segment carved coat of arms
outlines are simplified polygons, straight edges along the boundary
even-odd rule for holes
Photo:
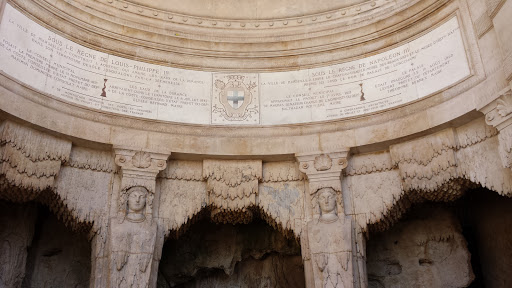
[[[212,110],[212,123],[224,124],[228,123],[239,124],[259,124],[259,118],[257,80],[257,75],[246,75],[234,74],[232,75],[216,75],[214,83],[213,92],[214,100]]]

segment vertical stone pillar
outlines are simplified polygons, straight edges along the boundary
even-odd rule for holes
[[[305,200],[306,204],[305,211],[306,224],[301,237],[302,251],[305,269],[306,282],[307,288],[343,287],[348,288],[359,287],[358,265],[354,260],[356,253],[355,236],[353,219],[344,208],[343,201],[344,194],[341,187],[341,172],[347,165],[348,148],[341,151],[327,153],[321,152],[296,154],[300,171],[306,174],[308,178],[308,186],[306,190]]]
[[[118,193],[113,195],[111,205],[110,227],[108,241],[109,245],[109,287],[155,287],[156,283],[158,268],[163,242],[163,233],[159,230],[156,219],[158,215],[157,209],[153,209],[155,202],[159,200],[156,189],[156,175],[165,168],[170,154],[155,153],[122,149],[115,149],[115,163],[121,167],[122,177]]]

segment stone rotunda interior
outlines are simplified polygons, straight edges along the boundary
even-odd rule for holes
[[[310,288],[349,287],[512,287],[512,24],[512,0],[223,0],[0,0],[0,287],[305,287]]]

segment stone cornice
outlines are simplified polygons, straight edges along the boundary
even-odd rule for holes
[[[417,1],[408,1],[400,0],[396,1],[382,0],[372,0],[350,6],[318,13],[306,14],[300,16],[277,18],[253,19],[229,19],[195,16],[150,7],[123,0],[117,1],[110,0],[98,1],[94,1],[78,0],[73,4],[77,6],[87,6],[97,11],[102,11],[107,14],[114,14],[120,18],[131,19],[139,23],[149,24],[153,20],[157,20],[166,22],[172,25],[190,27],[202,27],[228,31],[252,31],[257,30],[261,31],[266,30],[282,30],[286,29],[290,30],[294,27],[302,27],[319,26],[327,24],[339,25],[342,21],[354,23],[361,21],[367,20],[368,16],[375,18],[385,15],[388,16],[412,5]]]
[[[147,16],[138,15],[124,19],[117,8],[111,7],[112,11],[102,6],[117,5],[119,1],[87,1],[87,5],[63,0],[49,2],[45,0],[28,1],[24,0],[9,0],[13,4],[52,30],[58,30],[61,35],[85,46],[117,55],[160,64],[202,70],[229,70],[264,71],[291,70],[304,67],[314,67],[343,62],[376,50],[389,48],[391,35],[395,43],[409,40],[411,35],[418,35],[457,9],[458,4],[447,0],[407,1],[388,11],[386,15],[381,17],[359,13],[353,18],[340,18],[350,22],[333,22],[333,15],[324,25],[311,20],[307,28],[289,23],[280,28],[272,27],[263,29],[262,25],[249,29],[247,25],[238,30],[225,27],[210,28],[189,25],[182,22],[173,24]],[[366,22],[357,23],[357,17],[367,17]],[[289,56],[301,58],[290,62]],[[428,21],[420,21],[426,17],[435,17]],[[375,33],[374,24],[378,26],[379,33]],[[95,5],[104,5],[94,9]],[[138,49],[142,46],[148,49]]]

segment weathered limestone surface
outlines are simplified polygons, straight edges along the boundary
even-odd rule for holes
[[[87,235],[72,232],[60,221],[51,213],[45,212],[38,215],[39,224],[31,246],[28,252],[26,275],[23,281],[22,287],[32,288],[41,287],[77,287],[81,288],[89,287],[89,280],[91,272],[91,247],[90,243],[87,239]]]
[[[249,259],[243,260],[235,267],[234,274],[229,276],[222,273],[217,273],[205,278],[199,278],[196,280],[175,287],[202,287],[206,288],[241,287],[283,287],[299,288],[304,287],[303,272],[303,266],[301,256],[283,256],[272,254],[262,259]],[[157,286],[159,288],[170,287],[168,286]]]
[[[262,162],[257,160],[249,161],[230,161],[204,160],[203,165],[203,176],[207,181],[207,189],[209,201],[208,204],[217,207],[220,211],[242,209],[256,204],[256,197],[258,194],[258,183],[262,176]]]
[[[10,121],[5,121],[0,124],[0,184],[5,192],[1,194],[2,199],[19,202],[34,200],[43,190],[53,188],[55,180],[61,168],[61,164],[68,161],[71,150],[71,142],[58,138]],[[26,191],[23,194],[19,189]]]
[[[339,150],[328,153],[317,152],[296,154],[300,171],[307,175],[308,181],[305,205],[306,209],[305,218],[306,222],[304,231],[301,236],[302,252],[305,267],[306,287],[366,287],[365,253],[361,251],[356,247],[364,247],[364,238],[356,237],[361,234],[361,230],[354,226],[354,218],[351,214],[351,207],[345,203],[350,203],[351,196],[350,191],[342,190],[341,179],[343,169],[347,167],[347,149],[340,148]]]
[[[203,180],[202,171],[202,161],[170,161],[166,169],[161,172],[157,180],[160,184],[161,195],[160,200],[159,217],[163,220],[164,230],[168,233],[172,230],[177,230],[186,224],[207,205],[207,199],[206,184]],[[175,200],[180,198],[180,202]],[[187,202],[187,206],[182,204]]]
[[[467,249],[467,244],[462,234],[462,230],[455,216],[450,211],[439,208],[413,212],[414,216],[397,224],[389,231],[375,235],[367,243],[369,288],[386,287],[466,287],[473,281],[474,277],[470,261],[471,256]]]
[[[107,266],[109,274],[107,287],[152,287],[156,285],[158,269],[164,237],[164,233],[158,222],[158,207],[160,194],[156,187],[156,177],[158,173],[166,168],[168,154],[148,152],[122,148],[116,148],[115,162],[121,167],[121,182],[110,204],[111,211],[109,222]]]
[[[0,285],[18,287],[23,280],[25,286],[156,287],[160,270],[160,285],[191,287],[256,286],[307,287],[427,286],[464,287],[473,279],[459,225],[447,211],[398,223],[414,204],[427,201],[452,202],[466,195],[468,190],[480,185],[506,197],[512,197],[512,0],[469,0],[321,1],[226,1],[192,0],[179,6],[176,1],[0,0],[1,37],[0,90],[0,198],[21,217],[1,217]],[[474,210],[480,217],[472,224],[478,230],[480,257],[486,286],[510,286],[508,276],[509,225],[506,201],[488,202]],[[70,230],[83,232],[85,239],[78,240],[48,217],[32,241],[34,212],[29,209],[16,210],[13,205],[31,201],[44,204]],[[259,217],[277,231],[255,233],[227,225],[253,222]],[[224,228],[203,234],[192,224],[203,216]],[[177,248],[160,263],[165,238]],[[376,231],[390,231],[371,243],[367,253],[366,240]],[[220,112],[218,104],[227,105],[231,119]],[[300,243],[288,243],[295,237]]]
[[[164,246],[162,260],[159,270],[159,287],[304,287],[304,275],[302,262],[300,256],[300,246],[296,239],[288,239],[281,233],[259,220],[247,225],[214,224],[205,219],[194,224],[188,231],[177,239],[169,239]]]
[[[468,202],[470,212],[469,217],[475,228],[474,229],[479,253],[480,265],[483,275],[483,279],[482,283],[487,287],[508,287],[512,285],[512,276],[509,272],[509,268],[512,264],[512,253],[510,248],[512,244],[512,233],[511,229],[512,217],[510,206],[512,202],[511,198],[505,198],[489,191],[480,191],[474,195],[469,195],[472,201]]]
[[[27,260],[27,251],[33,240],[37,209],[35,205],[26,206],[16,205],[2,201],[0,204],[0,287],[10,287],[17,288],[21,287],[25,275]]]

